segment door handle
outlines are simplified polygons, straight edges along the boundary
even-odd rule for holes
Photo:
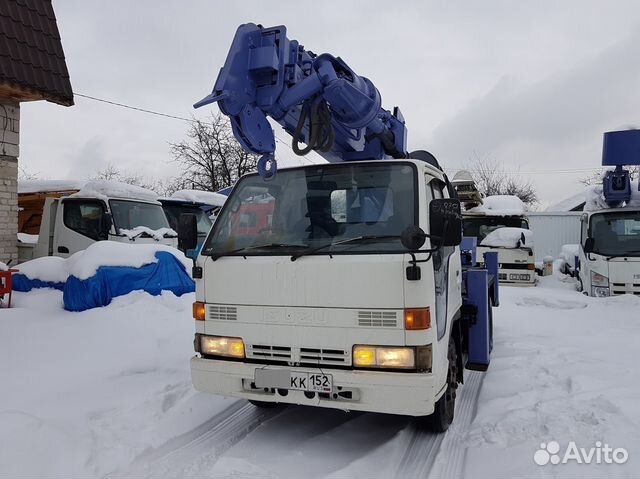
[[[65,246],[60,246],[57,248],[57,252],[60,253],[68,254],[69,253],[69,249]]]

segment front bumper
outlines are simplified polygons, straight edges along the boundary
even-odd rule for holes
[[[333,375],[334,392],[323,397],[315,393],[309,398],[303,391],[289,390],[283,395],[285,391],[256,389],[251,387],[255,374],[255,370],[265,368],[318,373],[318,369],[299,367],[262,365],[220,360],[204,359],[196,356],[191,359],[191,369],[193,385],[197,390],[220,395],[267,402],[274,402],[340,409],[417,416],[425,416],[433,413],[436,400],[444,393],[444,384],[436,388],[434,374],[426,373],[415,373],[343,370],[323,368],[322,373]]]

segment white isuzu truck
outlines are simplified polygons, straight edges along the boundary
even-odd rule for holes
[[[265,154],[258,165],[259,174],[245,176],[235,185],[195,261],[196,299],[194,306],[196,356],[190,361],[193,383],[197,390],[251,400],[254,405],[266,407],[281,403],[426,417],[429,427],[443,432],[453,419],[457,385],[464,381],[463,368],[486,370],[492,345],[492,306],[498,304],[497,256],[488,253],[488,270],[472,266],[472,252],[459,252],[462,230],[460,204],[435,158],[425,151],[405,152],[405,125],[399,110],[390,113],[380,107],[379,94],[370,82],[351,71],[342,60],[327,55],[315,56],[287,38],[285,26],[267,28],[249,23],[240,27],[211,97],[199,104],[219,100],[222,111],[230,115],[236,136],[247,150]],[[272,128],[259,120],[273,115],[298,140],[314,147],[332,163],[276,170]],[[196,216],[181,216],[179,234],[181,249],[190,250],[197,245]],[[256,228],[242,224],[248,210],[261,215]],[[277,82],[283,72],[289,72],[288,81],[266,89],[264,82]],[[305,127],[305,115],[318,115],[316,119]],[[301,125],[297,134],[288,122]],[[315,83],[320,73],[327,82]],[[248,54],[254,60],[247,62],[241,59]],[[283,117],[270,108],[286,111]],[[252,48],[262,45],[258,56]],[[290,58],[289,47],[298,52]],[[292,94],[297,100],[287,106]],[[351,124],[343,115],[353,115]],[[362,155],[372,161],[358,161]],[[258,78],[263,87],[255,88]]]
[[[640,183],[630,181],[629,173],[623,165],[640,165],[640,130],[625,130],[604,133],[602,166],[615,166],[615,170],[606,172],[602,185],[594,186],[588,189],[586,195],[585,212],[581,219],[581,237],[577,270],[578,282],[578,289],[591,296],[602,297],[613,295],[629,294],[640,295]]]

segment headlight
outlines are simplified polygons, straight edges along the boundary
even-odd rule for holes
[[[610,296],[610,291],[609,287],[602,287],[592,286],[592,296],[597,297],[606,297]]]
[[[607,287],[609,286],[609,282],[608,278],[596,272],[592,271],[591,274],[591,286]]]
[[[220,356],[239,358],[245,358],[244,344],[242,338],[200,335],[200,348],[199,352],[205,355]]]
[[[353,364],[355,367],[372,368],[394,368],[411,369],[415,368],[415,349],[408,347],[382,347],[359,345],[353,347]]]

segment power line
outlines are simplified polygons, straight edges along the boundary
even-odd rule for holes
[[[155,115],[179,120],[188,122],[192,122],[195,120],[187,118],[151,110],[133,106],[122,103],[100,98],[93,96],[75,92],[73,95],[88,99],[108,104],[124,108],[141,112]]]
[[[82,93],[74,92],[75,96],[131,110],[154,115],[187,122],[192,123],[196,122],[197,120],[135,106]],[[601,166],[593,166],[595,167],[583,168],[547,169],[541,170],[516,170],[512,171],[502,170],[499,172],[507,174],[569,174],[583,172],[592,172],[606,167]],[[284,145],[292,151],[294,151],[290,144],[279,137],[274,132],[274,136],[276,141]],[[443,169],[449,172],[468,169],[468,167],[447,166]],[[304,156],[300,157],[312,164],[315,162]]]

